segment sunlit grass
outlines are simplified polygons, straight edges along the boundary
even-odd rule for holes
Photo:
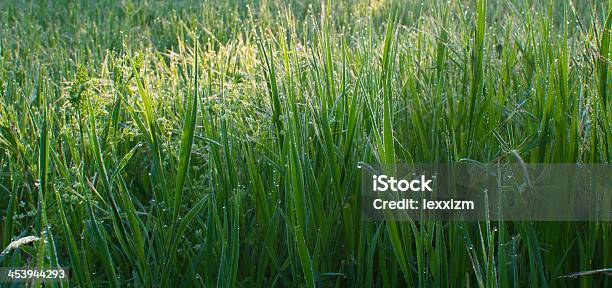
[[[186,1],[162,3],[130,1],[44,2],[0,1],[0,250],[24,236],[40,237],[44,240],[27,243],[0,255],[0,266],[70,266],[73,286],[305,287],[413,287],[606,287],[611,279],[598,272],[563,278],[570,273],[610,268],[610,223],[376,222],[361,219],[359,163],[451,163],[466,160],[486,163],[499,161],[609,163],[612,156],[612,121],[610,89],[610,6],[600,1],[541,1],[359,1],[306,2],[260,1],[253,3],[214,1]]]

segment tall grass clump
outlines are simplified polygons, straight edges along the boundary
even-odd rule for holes
[[[610,73],[612,1],[523,1],[519,0],[429,1],[187,1],[0,1],[0,233],[0,267],[70,267],[71,281],[54,286],[103,287],[414,287],[610,287],[611,231],[609,222],[512,222],[366,221],[361,209],[361,166],[368,164],[425,163],[609,163],[612,156],[612,105]]]

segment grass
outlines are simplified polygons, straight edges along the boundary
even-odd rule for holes
[[[379,222],[362,220],[360,205],[361,163],[451,163],[459,161],[549,163],[611,163],[612,115],[610,111],[610,38],[612,3],[502,0],[452,1],[254,1],[180,1],[165,4],[145,1],[17,1],[0,2],[0,248],[13,247],[0,255],[0,266],[70,266],[71,282],[51,286],[167,287],[177,284],[188,287],[381,287],[605,287],[610,285],[610,222]],[[42,238],[16,247],[9,244],[28,235]]]

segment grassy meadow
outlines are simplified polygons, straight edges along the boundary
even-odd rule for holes
[[[612,84],[611,57],[612,1],[600,0],[436,0],[252,1],[63,1],[0,0],[0,251],[0,267],[70,267],[71,283],[30,283],[32,287],[574,287],[611,287],[612,277],[592,270],[612,268],[612,227],[609,222],[376,222],[362,219],[360,163],[454,163],[464,161],[546,163],[609,163],[612,159]],[[8,246],[18,239],[29,243]],[[22,286],[2,282],[1,287]]]

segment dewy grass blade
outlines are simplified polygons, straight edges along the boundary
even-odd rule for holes
[[[190,101],[186,101],[187,113],[185,117],[181,142],[178,167],[176,175],[175,194],[173,212],[173,225],[175,225],[179,215],[183,196],[183,190],[187,173],[189,167],[192,151],[197,120],[198,102],[199,102],[198,93],[199,88],[198,83],[199,76],[198,69],[198,36],[196,35],[194,70],[193,97]]]
[[[39,241],[38,245],[37,262],[37,266],[43,269],[45,266],[45,259],[49,253],[45,250],[48,241],[53,239],[47,239],[49,226],[47,217],[46,206],[46,197],[48,184],[49,154],[49,144],[47,108],[45,103],[43,101],[43,115],[42,124],[40,128],[39,153],[39,159],[38,163],[39,169],[39,174],[38,201],[38,205],[36,221],[36,229],[40,238],[44,241]],[[34,287],[40,287],[40,280],[38,280],[34,283]]]
[[[607,76],[609,72],[609,65],[608,61],[610,61],[610,40],[612,32],[612,2],[610,2],[610,6],[608,9],[608,13],[601,31],[601,39],[599,45],[600,50],[599,55],[600,59],[598,59],[599,79],[598,83],[599,89],[599,94],[603,108],[604,112],[606,112],[608,107],[608,82],[609,80]]]
[[[175,193],[174,198],[172,224],[172,239],[169,244],[171,248],[169,250],[170,255],[167,259],[166,265],[162,279],[162,284],[167,285],[168,277],[168,265],[174,265],[173,262],[176,248],[175,248],[180,237],[176,230],[180,226],[179,217],[182,203],[184,186],[190,163],[195,132],[197,117],[198,101],[199,103],[198,92],[199,87],[198,84],[199,75],[198,70],[198,36],[196,36],[194,67],[193,99],[186,101],[185,106],[187,107],[184,121],[179,158],[178,166],[176,174]]]
[[[476,19],[475,36],[472,45],[471,69],[472,76],[470,84],[469,116],[468,121],[469,130],[468,134],[471,140],[474,136],[474,131],[478,129],[479,120],[475,118],[475,114],[479,111],[476,111],[479,102],[483,86],[483,78],[484,76],[483,71],[485,42],[486,16],[487,0],[476,0]],[[472,144],[470,147],[474,147]]]
[[[395,24],[395,18],[390,16],[387,24],[383,52],[383,56],[382,77],[381,81],[383,86],[383,138],[383,163],[390,165],[395,162],[395,149],[392,123],[393,119],[392,100],[393,102],[392,87],[392,74],[393,62],[392,41]]]
[[[61,197],[58,191],[56,189],[55,193],[58,209],[59,215],[61,219],[61,223],[67,243],[67,247],[68,253],[73,264],[72,272],[75,276],[77,283],[82,287],[92,287],[90,281],[89,273],[84,269],[85,267],[81,261],[81,256],[79,252],[79,247],[78,247],[68,221],[66,217]]]
[[[144,125],[141,128],[146,135],[147,141],[153,153],[153,173],[155,181],[159,184],[161,191],[157,194],[160,201],[165,201],[166,203],[170,203],[170,198],[166,182],[166,175],[161,152],[161,141],[158,134],[158,127],[154,118],[151,97],[145,88],[137,65],[144,65],[141,63],[135,63],[135,60],[129,57],[129,60],[133,77],[137,85],[137,90],[143,103],[144,115],[146,127]],[[140,62],[145,61],[136,59]]]
[[[308,250],[304,237],[302,230],[300,226],[295,226],[295,234],[297,246],[299,257],[304,275],[306,283],[306,287],[313,288],[315,287],[315,283],[314,274],[313,270],[311,257]]]

